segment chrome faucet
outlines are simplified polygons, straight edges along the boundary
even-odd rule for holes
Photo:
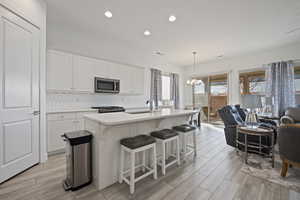
[[[149,106],[149,109],[150,111],[153,112],[153,104],[151,105],[151,101],[149,100],[146,101],[146,105]],[[153,102],[152,103],[153,103]]]

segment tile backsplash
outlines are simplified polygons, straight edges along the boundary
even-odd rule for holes
[[[127,108],[146,107],[146,102],[148,98],[143,95],[122,95],[100,94],[58,94],[48,93],[47,96],[47,110],[67,109],[70,108],[89,108],[92,106],[113,106],[113,105],[126,107]]]

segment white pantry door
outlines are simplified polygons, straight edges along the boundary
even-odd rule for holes
[[[8,11],[0,6],[0,97],[0,183],[21,172],[39,162],[39,30],[28,22]]]

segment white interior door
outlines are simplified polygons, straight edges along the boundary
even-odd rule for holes
[[[0,183],[21,172],[39,162],[39,30],[29,23],[10,12],[0,6],[0,78],[0,144]]]

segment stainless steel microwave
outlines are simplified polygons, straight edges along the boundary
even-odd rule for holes
[[[95,77],[94,81],[95,93],[119,93],[120,91],[120,80],[114,79],[109,79],[105,78]]]

